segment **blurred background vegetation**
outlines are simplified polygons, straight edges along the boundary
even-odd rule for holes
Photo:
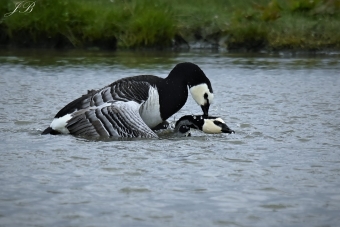
[[[121,49],[156,48],[188,48],[197,45],[212,48],[226,48],[230,50],[244,50],[248,51],[293,49],[298,50],[315,50],[340,49],[340,0],[176,0],[36,0],[32,12],[26,13],[23,4],[13,13],[16,6],[23,1],[7,0],[0,0],[0,47],[83,48]],[[8,12],[13,12],[9,17]]]

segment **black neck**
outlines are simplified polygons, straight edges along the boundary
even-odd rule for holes
[[[188,90],[186,81],[185,80],[184,82],[182,78],[172,78],[166,77],[158,87],[159,93],[159,100],[163,105],[160,106],[160,110],[162,119],[165,120],[167,119],[178,111],[183,107],[187,100],[188,96]]]
[[[202,131],[202,127],[204,123],[204,116],[200,115],[195,115],[197,116],[191,115],[186,115],[182,117],[176,122],[174,132],[176,133],[180,133],[187,136],[191,136],[190,132],[190,128],[197,129]]]
[[[160,101],[163,105],[161,105],[160,109],[162,119],[165,120],[182,108],[185,103],[186,103],[188,95],[188,88],[199,84],[206,83],[211,91],[212,92],[210,82],[201,69],[196,65],[192,63],[187,62],[183,63],[179,63],[172,69],[167,78],[159,84],[158,89],[159,89]]]

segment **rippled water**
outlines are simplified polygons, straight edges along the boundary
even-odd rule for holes
[[[2,51],[0,59],[0,144],[0,226],[260,226],[339,226],[340,218],[340,58],[337,54],[306,56],[256,54],[252,55],[239,54],[191,52],[187,53],[91,52],[70,51],[66,52],[36,51],[16,52]],[[211,107],[210,114],[222,117],[236,133],[232,135],[208,135],[194,131],[192,138],[175,138],[169,133],[160,133],[161,139],[124,141],[94,141],[72,136],[40,136],[41,131],[49,125],[57,111],[70,101],[92,89],[100,88],[120,78],[141,74],[152,74],[165,77],[175,64],[184,61],[190,61],[198,64],[211,80],[215,94],[215,102]],[[177,119],[185,114],[200,114],[201,110],[189,96],[187,105],[173,117]]]

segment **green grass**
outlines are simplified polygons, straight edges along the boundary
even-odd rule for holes
[[[36,0],[32,13],[22,13],[16,12],[6,18],[3,15],[14,10],[15,6],[14,0],[0,0],[0,46],[57,48],[70,47],[80,48],[97,47],[106,49],[127,48],[167,48],[172,47],[179,42],[190,43],[199,40],[217,43],[221,46],[230,49],[260,50],[264,49],[273,50],[287,49],[308,50],[331,49],[340,49],[340,0],[334,0],[228,0],[110,0]]]

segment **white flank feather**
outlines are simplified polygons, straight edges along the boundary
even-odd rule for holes
[[[67,114],[62,117],[59,118],[55,118],[50,125],[50,126],[52,129],[57,131],[61,133],[68,134],[70,133],[68,129],[64,126],[66,126],[68,121],[72,118],[72,116],[71,114]]]
[[[151,128],[155,127],[163,121],[160,115],[160,111],[159,96],[158,91],[155,87],[150,87],[149,92],[148,99],[144,102],[139,111],[141,116],[141,117],[146,124],[148,126]]]

